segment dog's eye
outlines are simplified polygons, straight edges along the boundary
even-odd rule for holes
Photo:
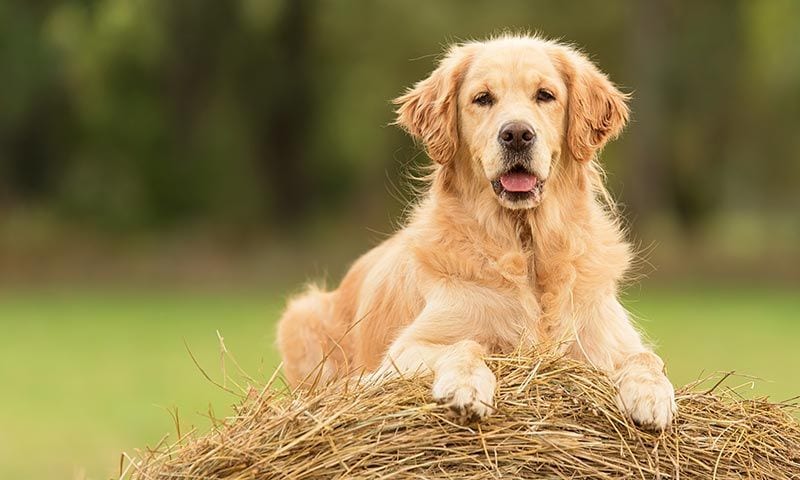
[[[473,98],[473,103],[482,106],[490,106],[494,104],[494,99],[489,92],[482,92],[477,95]]]
[[[545,89],[539,89],[536,94],[536,98],[537,102],[547,103],[555,100],[555,97],[553,93]]]

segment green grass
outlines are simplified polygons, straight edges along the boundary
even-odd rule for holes
[[[278,362],[273,343],[274,322],[282,305],[281,295],[252,292],[187,293],[179,291],[110,291],[80,290],[6,292],[0,295],[0,326],[4,330],[0,357],[0,478],[82,478],[104,479],[115,476],[120,452],[156,443],[163,434],[175,432],[166,408],[178,408],[184,430],[192,425],[205,430],[209,422],[203,417],[211,405],[218,416],[227,414],[236,398],[211,384],[201,374],[184,348],[184,339],[200,363],[216,380],[221,378],[217,329],[225,338],[225,344],[247,370],[263,380]],[[754,392],[784,399],[800,393],[796,372],[800,362],[800,351],[796,348],[800,335],[800,297],[795,290],[699,288],[686,286],[679,288],[639,288],[626,297],[626,304],[642,319],[641,325],[658,345],[674,382],[681,385],[698,377],[702,372],[736,369],[771,381],[757,384]]]

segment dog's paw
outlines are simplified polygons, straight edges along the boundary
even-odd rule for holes
[[[484,365],[480,365],[468,373],[456,370],[439,372],[434,381],[432,391],[434,400],[439,404],[446,405],[449,409],[449,414],[462,424],[475,422],[487,416],[494,410],[493,403],[496,381],[494,374]]]
[[[664,373],[646,365],[629,365],[617,378],[618,391],[617,400],[618,405],[631,419],[637,425],[648,430],[663,431],[669,427],[677,411],[675,400],[674,388]]]

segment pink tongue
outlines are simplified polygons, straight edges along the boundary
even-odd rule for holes
[[[517,172],[512,173],[506,173],[500,177],[500,181],[505,190],[512,192],[529,192],[537,185],[537,177],[529,173]]]

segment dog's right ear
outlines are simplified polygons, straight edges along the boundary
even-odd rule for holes
[[[429,157],[440,164],[448,163],[454,156],[458,148],[458,130],[457,107],[458,88],[471,58],[469,46],[453,46],[429,77],[419,82],[403,95],[395,99],[394,103],[398,106],[396,123],[423,144]]]
[[[619,135],[629,119],[629,110],[627,103],[629,96],[619,91],[610,81],[585,55],[568,47],[559,47],[559,53],[556,57],[562,67],[569,90],[568,121],[567,143],[574,158],[583,162],[589,162],[607,142]]]

